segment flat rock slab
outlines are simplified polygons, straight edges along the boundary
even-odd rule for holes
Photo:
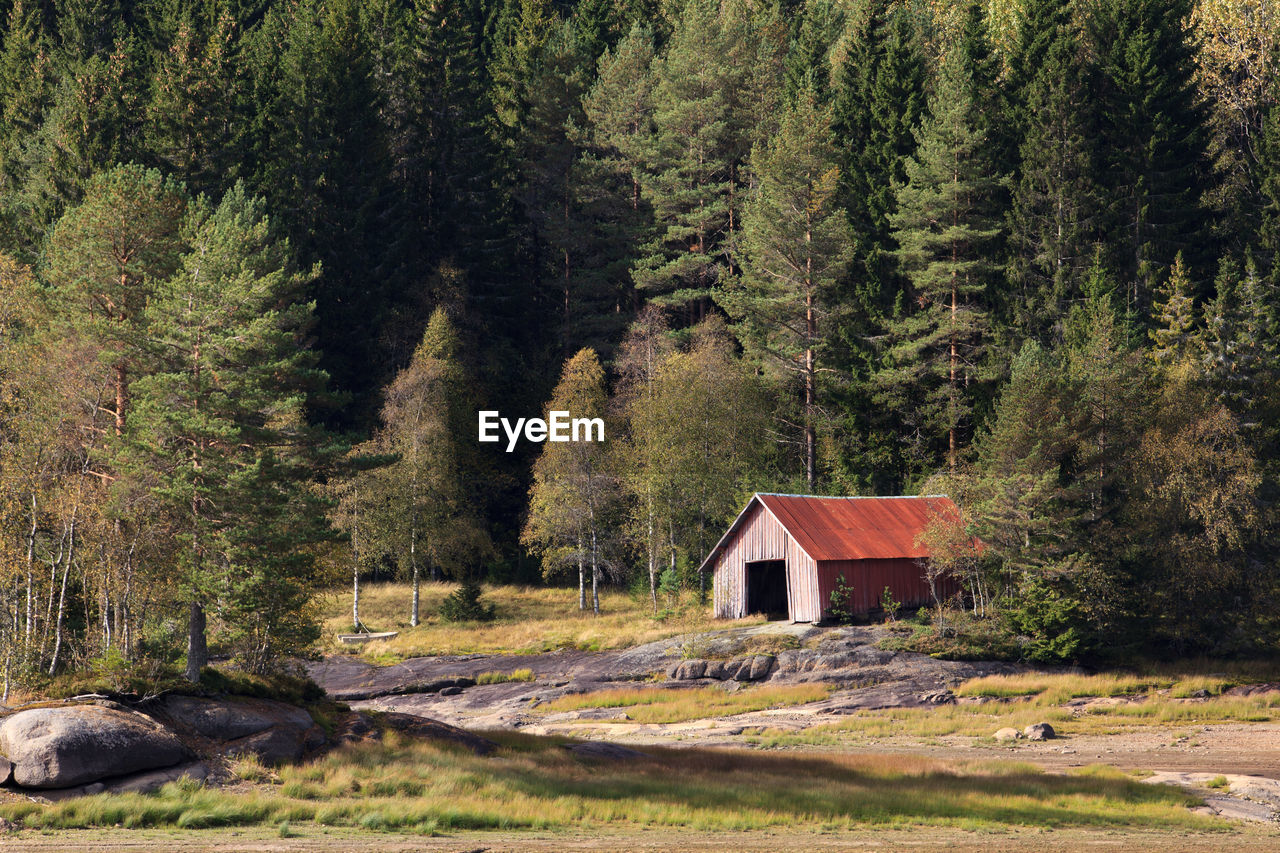
[[[596,741],[587,741],[581,743],[566,745],[565,748],[575,755],[584,758],[615,761],[640,759],[649,757],[646,753],[615,743]]]
[[[1273,822],[1280,813],[1280,780],[1261,776],[1237,774],[1217,774],[1205,772],[1185,772],[1160,770],[1141,780],[1150,784],[1173,784],[1203,796],[1209,813],[1228,818],[1258,822]],[[1209,784],[1220,785],[1225,781],[1225,787],[1211,789]]]
[[[143,714],[95,705],[28,709],[5,717],[0,724],[0,754],[13,764],[13,781],[20,786],[35,788],[65,788],[140,771],[176,765],[187,756],[187,750],[171,732]]]

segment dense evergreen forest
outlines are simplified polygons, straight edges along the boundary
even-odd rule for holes
[[[954,605],[1020,636],[1027,657],[1069,659],[1103,650],[1231,654],[1274,650],[1280,641],[1280,566],[1274,545],[1280,473],[1280,19],[1266,0],[153,0],[9,0],[0,14],[0,663],[6,683],[103,666],[199,673],[211,653],[266,671],[316,639],[315,591],[368,576],[578,583],[583,609],[600,583],[627,584],[654,601],[706,593],[696,566],[752,490],[836,494],[951,493],[965,510],[964,530],[942,519],[929,533],[936,564],[963,575],[967,597]],[[477,409],[526,418],[551,408],[608,421],[608,442],[506,446],[475,442]]]

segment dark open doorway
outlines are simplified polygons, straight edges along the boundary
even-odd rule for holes
[[[789,617],[786,572],[786,565],[784,560],[746,562],[747,584],[747,614],[761,613],[766,615],[771,619],[784,619]]]

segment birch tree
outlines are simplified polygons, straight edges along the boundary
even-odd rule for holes
[[[580,610],[586,610],[586,583],[589,572],[592,612],[599,615],[599,586],[603,571],[618,567],[612,553],[612,516],[617,510],[619,487],[604,442],[592,441],[546,442],[533,468],[529,515],[521,534],[521,541],[543,559],[544,574],[549,576],[567,565],[577,565]],[[568,411],[573,418],[606,418],[607,394],[603,369],[594,350],[584,348],[567,361],[546,411]]]

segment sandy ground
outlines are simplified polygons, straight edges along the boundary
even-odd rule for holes
[[[737,851],[757,853],[768,851],[838,851],[945,850],[966,853],[981,851],[1043,851],[1055,853],[1084,850],[1121,852],[1155,850],[1191,853],[1226,850],[1236,853],[1280,850],[1280,832],[1260,825],[1228,825],[1221,833],[1201,834],[1072,829],[1062,830],[1033,829],[983,833],[931,828],[800,834],[769,832],[710,834],[667,828],[622,834],[605,829],[587,832],[519,833],[470,832],[431,838],[334,830],[303,830],[295,838],[283,839],[268,831],[188,831],[184,832],[132,831],[127,834],[96,831],[59,832],[46,835],[22,835],[20,842],[0,838],[0,849],[97,853],[152,853],[157,850],[265,853],[277,851],[332,851],[338,853],[425,851],[432,853],[568,853],[641,851],[645,853],[694,853],[701,851]]]

